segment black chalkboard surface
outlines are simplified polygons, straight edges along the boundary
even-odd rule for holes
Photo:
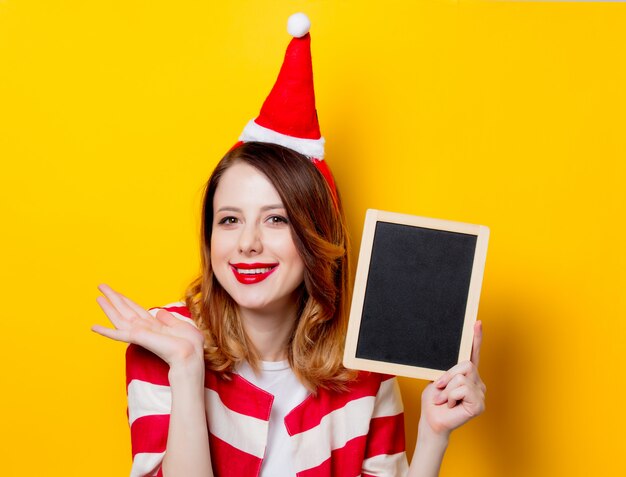
[[[343,363],[350,368],[434,380],[460,361],[469,360],[485,262],[489,230],[484,226],[372,210],[368,210],[362,240]]]

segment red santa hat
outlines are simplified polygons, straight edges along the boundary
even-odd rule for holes
[[[249,121],[242,133],[237,144],[254,141],[278,144],[300,153],[310,158],[326,179],[336,201],[336,190],[332,175],[324,160],[324,139],[321,135],[315,105],[315,101],[310,43],[310,21],[304,13],[296,13],[288,18],[287,30],[293,37],[287,48],[283,64],[273,88],[265,101],[257,118]]]

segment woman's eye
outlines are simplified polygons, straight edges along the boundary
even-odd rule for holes
[[[237,223],[237,218],[235,217],[229,216],[221,219],[218,223],[219,224],[228,225]]]
[[[278,216],[276,215],[268,218],[268,221],[272,224],[278,224],[285,223],[285,224],[289,223],[287,218],[282,216]]]

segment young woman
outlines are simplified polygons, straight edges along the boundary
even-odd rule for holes
[[[423,392],[417,443],[410,469],[406,463],[402,406],[395,377],[346,370],[341,364],[349,298],[349,249],[340,198],[334,194],[326,179],[307,157],[281,146],[250,141],[231,150],[219,163],[208,182],[203,207],[202,274],[188,289],[185,301],[149,312],[107,286],[99,287],[104,295],[97,300],[115,328],[93,326],[93,330],[109,338],[130,343],[127,353],[128,400],[133,448],[133,476],[161,475],[168,476],[367,476],[437,476],[451,431],[483,411],[485,389],[477,370],[482,332],[479,322],[476,327],[472,360],[455,366]]]

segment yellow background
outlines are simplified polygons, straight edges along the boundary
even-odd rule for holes
[[[358,246],[366,207],[489,225],[491,238],[479,316],[485,329],[481,371],[488,388],[486,413],[453,434],[442,476],[555,476],[618,475],[624,458],[625,275],[624,228],[626,136],[626,5],[412,1],[365,2],[354,0],[298,1],[0,1],[0,169],[2,309],[0,352],[2,371],[0,465],[4,476],[127,476],[131,455],[125,413],[124,346],[91,334],[89,325],[106,321],[95,302],[97,283],[107,282],[148,307],[176,300],[197,271],[198,211],[202,186],[217,160],[233,144],[247,120],[254,117],[274,81],[289,39],[284,26],[289,13],[305,10],[311,18],[318,108],[329,161],[344,198],[354,245]],[[422,382],[402,379],[409,448],[413,448]]]

